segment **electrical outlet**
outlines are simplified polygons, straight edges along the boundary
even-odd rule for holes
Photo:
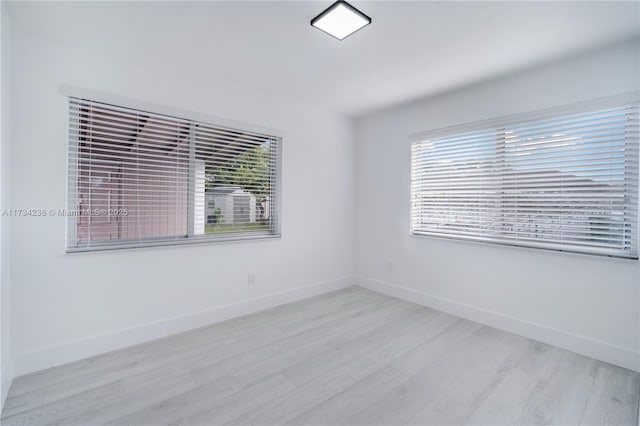
[[[249,273],[248,276],[248,285],[250,285],[251,286],[256,284],[256,279],[255,274],[251,273]]]

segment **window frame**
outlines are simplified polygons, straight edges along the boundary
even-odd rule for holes
[[[68,104],[71,98],[78,98],[93,102],[109,104],[116,106],[189,121],[193,124],[202,124],[260,134],[271,137],[277,140],[274,163],[270,171],[275,181],[273,192],[275,196],[275,201],[270,201],[275,217],[270,217],[270,230],[264,230],[179,236],[172,238],[163,237],[139,239],[127,239],[117,240],[113,243],[100,243],[84,246],[77,246],[72,239],[76,232],[77,216],[67,214],[65,221],[65,253],[99,252],[106,251],[208,244],[250,242],[280,239],[282,235],[282,156],[283,134],[281,130],[181,109],[135,100],[129,98],[63,85],[60,89],[60,94],[64,97],[65,105],[67,133],[68,137],[66,147],[66,181],[67,187],[65,205],[67,211],[74,210],[77,194],[76,185],[71,176],[74,159],[69,155],[78,140],[72,128]],[[189,185],[188,199],[192,197],[192,185]]]
[[[593,112],[601,109],[631,107],[639,108],[640,104],[640,91],[634,91],[615,95],[548,108],[456,125],[444,127],[409,134],[409,160],[408,229],[410,237],[455,241],[482,245],[486,244],[509,247],[516,247],[528,250],[542,250],[550,252],[559,252],[577,255],[595,256],[618,259],[638,261],[640,250],[640,203],[636,208],[636,219],[632,226],[631,236],[635,239],[636,254],[629,256],[614,254],[592,253],[571,248],[558,248],[542,247],[525,243],[517,243],[488,234],[475,238],[468,238],[464,236],[446,235],[431,235],[427,233],[414,230],[413,215],[413,184],[412,145],[426,140],[458,135],[475,132],[503,129],[533,121],[551,119],[578,114]],[[636,147],[637,153],[640,157],[640,139]],[[640,192],[640,181],[636,183],[638,191]],[[640,193],[636,194],[636,200],[640,200]],[[635,160],[640,162],[640,158]]]

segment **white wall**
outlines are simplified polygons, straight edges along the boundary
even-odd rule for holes
[[[178,64],[158,64],[142,45],[138,55],[121,55],[118,50],[83,48],[20,32],[18,27],[12,34],[12,89],[11,193],[2,195],[3,208],[65,208],[67,133],[67,105],[59,86],[68,85],[283,130],[283,238],[274,241],[76,254],[64,254],[64,218],[19,218],[12,221],[10,246],[4,250],[7,236],[2,225],[2,252],[3,302],[5,277],[11,278],[11,340],[15,373],[21,374],[301,297],[349,284],[356,272],[365,285],[627,366],[637,366],[639,339],[639,262],[412,237],[408,236],[409,133],[609,95],[638,88],[638,46],[637,42],[402,106],[363,118],[354,129],[350,120],[312,107],[269,97],[211,79],[207,74]],[[3,125],[2,186],[6,188],[6,133]],[[247,273],[256,273],[257,286],[247,287]],[[4,260],[11,253],[10,276]]]
[[[14,81],[12,168],[12,208],[64,208],[66,191],[67,99],[59,93],[61,85],[70,85],[169,107],[185,109],[284,131],[283,154],[282,239],[268,241],[76,254],[64,254],[65,225],[63,217],[19,218],[12,224],[12,324],[16,374],[20,374],[210,322],[352,283],[355,265],[354,184],[355,147],[352,122],[340,116],[300,104],[269,98],[210,79],[205,73],[176,64],[159,66],[141,45],[140,56],[124,57],[116,52],[82,49],[21,33],[17,26],[13,35],[13,71]],[[256,274],[256,286],[247,286],[247,273]]]
[[[357,271],[364,285],[564,347],[631,368],[640,369],[640,326],[638,261],[597,257],[409,236],[409,134],[416,132],[555,106],[636,90],[640,87],[640,47],[637,42],[630,42],[604,50],[491,81],[384,111],[361,119],[357,124]]]
[[[9,152],[11,121],[11,110],[10,106],[11,94],[11,23],[4,2],[0,6],[1,28],[0,89],[0,210],[9,206]],[[3,406],[13,375],[11,352],[10,325],[10,286],[9,273],[10,269],[9,260],[9,222],[10,218],[2,216],[0,211],[0,331],[1,335],[0,342],[0,410]]]

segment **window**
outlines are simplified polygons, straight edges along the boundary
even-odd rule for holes
[[[639,119],[637,101],[629,102],[628,96],[576,106],[493,120],[487,122],[413,135],[411,149],[411,232],[415,235],[425,235],[630,258],[638,258],[638,157]]]
[[[279,237],[279,171],[281,138],[275,136],[127,108],[74,97],[69,97],[70,134],[68,180],[68,196],[67,251],[80,251],[200,242]]]

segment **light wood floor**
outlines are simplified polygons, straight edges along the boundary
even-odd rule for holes
[[[2,425],[149,425],[172,424],[206,425],[229,424],[241,425],[296,424],[352,425],[539,424],[637,425],[640,378],[636,373],[544,344],[357,287],[352,287],[229,321],[24,376],[14,380],[3,414]]]

